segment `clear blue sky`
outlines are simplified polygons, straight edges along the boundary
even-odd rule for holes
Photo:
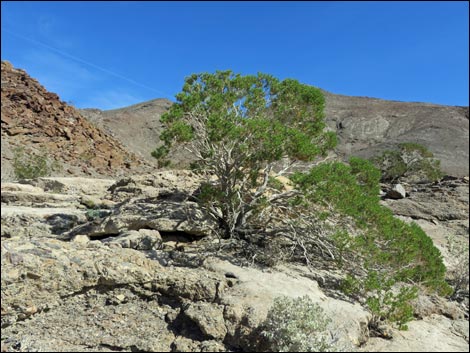
[[[181,88],[185,77],[192,73],[229,69],[243,74],[270,73],[282,79],[289,77],[340,94],[375,97],[394,100],[427,102],[452,105],[468,105],[469,87],[469,6],[467,2],[262,2],[42,2],[1,1],[1,58],[26,71],[51,91],[57,92],[64,101],[72,101],[77,107],[116,108],[160,97],[172,99]]]

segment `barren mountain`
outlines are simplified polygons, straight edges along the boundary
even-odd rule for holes
[[[158,138],[161,130],[160,117],[171,105],[171,101],[164,99],[155,99],[150,101],[119,109],[104,111],[97,109],[84,109],[80,111],[83,115],[95,124],[101,127],[107,132],[118,139],[131,151],[150,162],[155,163],[155,159],[149,154],[155,147],[159,140]]]
[[[426,146],[441,162],[441,167],[445,173],[455,176],[464,176],[469,174],[469,107],[447,106],[425,103],[412,103],[386,100],[364,97],[354,97],[332,94],[325,91],[326,105],[326,114],[329,125],[336,130],[340,140],[338,151],[346,156],[353,155],[364,157],[369,157],[402,142],[415,142]]]
[[[15,150],[19,147],[24,148],[23,155],[37,156],[46,154],[49,161],[54,162],[61,168],[55,174],[72,175],[107,175],[124,174],[129,171],[145,164],[142,160],[124,148],[119,141],[111,137],[102,130],[96,127],[86,119],[74,108],[61,101],[57,95],[48,91],[24,71],[15,68],[7,62],[1,62],[1,142],[2,180],[13,178],[12,164]]]
[[[346,158],[351,155],[369,157],[402,142],[415,142],[424,145],[440,160],[443,171],[449,175],[464,176],[469,174],[469,107],[447,106],[424,103],[412,103],[393,101],[364,97],[352,97],[324,92],[326,99],[326,107],[325,111],[328,125],[337,132],[340,141],[337,152]],[[168,99],[157,99],[120,109],[104,111],[93,109],[80,110],[83,115],[115,136],[132,151],[154,163],[150,154],[155,148],[159,141],[158,137],[161,130],[159,118],[171,104]],[[189,156],[187,151],[175,151],[172,157],[175,167],[185,167]]]

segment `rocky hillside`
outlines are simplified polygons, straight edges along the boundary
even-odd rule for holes
[[[171,105],[171,101],[164,99],[157,99],[119,109],[104,111],[97,109],[86,109],[80,110],[83,115],[95,124],[101,127],[112,136],[122,142],[129,151],[132,151],[141,157],[151,163],[155,163],[155,159],[149,154],[152,149],[159,140],[158,138],[161,130],[160,117]]]
[[[128,173],[131,169],[135,170],[144,165],[143,161],[132,153],[127,151],[118,140],[111,137],[82,116],[76,109],[61,101],[55,93],[49,92],[34,79],[29,76],[25,71],[13,68],[8,62],[1,62],[1,148],[2,180],[14,178],[12,164],[15,150],[19,147],[24,148],[23,154],[35,156],[46,154],[49,161],[57,166],[56,175],[111,175]]]
[[[228,246],[230,241],[221,244],[210,236],[211,220],[204,217],[197,204],[187,197],[199,187],[200,179],[190,171],[165,171],[117,180],[77,178],[43,178],[31,180],[27,184],[3,183],[1,192],[2,244],[2,351],[122,351],[197,352],[254,351],[262,344],[261,328],[274,298],[278,296],[295,297],[306,294],[332,319],[327,328],[338,349],[348,351],[468,351],[468,289],[465,301],[451,301],[435,296],[420,295],[416,301],[415,319],[409,323],[408,331],[398,331],[390,326],[380,335],[371,329],[371,315],[360,302],[345,297],[337,287],[342,274],[336,270],[287,263],[268,268],[254,265],[252,259],[237,256],[229,251],[219,251],[219,245]],[[407,185],[410,198],[385,200],[403,216],[438,222],[449,229],[458,229],[465,224],[463,209],[468,206],[468,179],[458,179],[441,184],[421,185],[419,190]],[[469,241],[461,231],[453,232],[454,238],[434,237],[445,249],[454,241]],[[424,210],[420,214],[405,212],[411,201]],[[453,263],[454,252],[443,252],[447,263]],[[453,228],[449,225],[451,219],[461,222]],[[427,208],[426,203],[431,201],[437,207]]]
[[[414,142],[424,145],[440,160],[443,171],[448,174],[461,177],[469,174],[469,107],[444,106],[424,103],[409,103],[361,97],[351,97],[324,92],[326,100],[325,110],[328,126],[337,132],[340,143],[337,149],[338,154],[346,158],[351,155],[366,157],[378,154],[385,149],[389,149],[402,142]],[[161,129],[159,118],[172,103],[165,99],[157,99],[120,109],[103,111],[92,109],[81,110],[82,114],[115,136],[132,151],[148,159],[150,163],[155,163],[150,155],[158,143]],[[171,157],[176,167],[185,167],[190,157],[185,151],[174,151]],[[132,123],[132,129],[127,128]]]
[[[326,104],[326,114],[329,125],[336,130],[340,141],[338,151],[346,156],[353,155],[364,157],[370,157],[403,142],[414,142],[425,146],[440,160],[442,169],[446,174],[463,177],[469,174],[469,107],[447,106],[424,103],[410,103],[362,97],[353,97],[333,94],[325,92]]]
[[[441,253],[447,269],[445,281],[456,291],[444,298],[423,288],[412,302],[414,313],[406,331],[399,331],[396,324],[378,318],[363,295],[349,295],[342,285],[347,282],[346,267],[332,264],[333,253],[323,253],[329,247],[309,248],[313,253],[306,261],[292,260],[295,249],[307,252],[303,238],[283,231],[270,238],[266,232],[239,239],[221,239],[215,232],[220,226],[196,201],[202,190],[203,177],[183,168],[191,157],[184,151],[174,151],[173,160],[180,169],[155,171],[156,164],[150,154],[157,144],[161,127],[159,118],[172,102],[159,99],[112,111],[89,109],[79,111],[67,105],[24,72],[2,61],[2,89],[1,286],[2,351],[167,352],[223,352],[268,351],[264,330],[268,312],[277,296],[292,298],[305,295],[322,309],[329,321],[324,333],[338,351],[469,351],[468,233],[469,186],[468,171],[468,108],[394,102],[326,94],[328,125],[337,131],[341,141],[336,154],[346,158],[352,154],[368,155],[399,142],[410,141],[424,144],[441,159],[445,172],[456,175],[430,184],[381,185],[382,203],[405,222],[416,222],[425,230]],[[315,245],[340,234],[337,229],[345,229],[354,237],[365,231],[349,216],[319,203],[311,206],[315,222],[311,227]],[[7,182],[12,176],[13,151],[22,146],[28,155],[37,156],[44,152],[63,168],[54,176]],[[359,264],[359,256],[351,259]]]

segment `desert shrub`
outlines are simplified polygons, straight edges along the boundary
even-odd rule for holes
[[[433,154],[426,147],[416,143],[407,142],[399,144],[397,150],[390,150],[384,151],[381,155],[371,158],[376,167],[380,169],[382,173],[382,181],[395,181],[401,178],[409,178],[415,181],[426,181],[431,182],[436,181],[442,178],[443,174],[440,168],[440,161],[434,158]]]
[[[379,204],[378,187],[379,175],[370,162],[362,160],[353,160],[350,166],[340,162],[324,163],[313,168],[307,173],[298,173],[291,177],[296,186],[310,202],[322,204],[353,218],[361,233],[353,238],[345,232],[338,231],[332,238],[341,254],[337,261],[349,273],[342,290],[353,296],[365,296],[371,298],[368,302],[370,309],[380,314],[383,319],[397,322],[401,328],[410,317],[408,305],[413,292],[397,297],[392,290],[395,284],[402,282],[407,284],[424,286],[443,295],[449,295],[452,291],[444,279],[446,270],[440,253],[431,240],[417,224],[413,223],[409,225],[394,217],[392,211]],[[388,305],[393,305],[393,310],[386,309]]]
[[[13,166],[15,177],[18,179],[32,179],[47,176],[51,174],[53,170],[57,170],[60,168],[56,162],[52,162],[47,158],[47,153],[43,152],[37,155],[27,153],[23,147],[18,147],[12,152],[14,153],[13,160]]]
[[[380,322],[385,319],[397,324],[400,330],[408,330],[406,323],[413,319],[414,310],[411,301],[417,297],[418,289],[413,286],[411,287],[401,287],[398,292],[393,290],[381,291],[375,293],[367,298],[367,305],[371,312],[372,313],[371,326],[379,326]]]
[[[275,298],[273,305],[269,311],[267,318],[263,325],[262,335],[267,339],[267,351],[276,352],[330,352],[339,351],[335,348],[327,328],[327,326],[331,320],[326,316],[322,308],[316,304],[307,296],[300,297],[292,299],[286,296]]]

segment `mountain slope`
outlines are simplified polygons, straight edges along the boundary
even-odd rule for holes
[[[440,159],[442,168],[445,173],[456,176],[464,176],[469,174],[469,112],[468,107],[447,106],[424,103],[410,103],[363,97],[354,97],[334,94],[324,91],[326,102],[325,112],[328,125],[337,132],[340,142],[336,152],[346,158],[352,155],[369,157],[402,142],[416,142],[424,145]],[[165,99],[157,99],[120,109],[105,111],[94,109],[81,110],[82,114],[114,135],[132,151],[154,163],[150,154],[155,148],[159,141],[158,137],[161,130],[159,118],[172,103]],[[187,151],[174,151],[172,159],[176,167],[181,168],[185,166],[190,158]]]
[[[326,114],[329,125],[336,130],[340,140],[338,151],[346,156],[353,155],[364,157],[369,157],[402,142],[415,142],[426,146],[441,162],[441,167],[445,173],[456,176],[464,176],[469,174],[469,107],[447,106],[424,103],[413,103],[393,101],[364,97],[352,97],[324,92],[326,100]]]
[[[13,178],[13,169],[12,164],[15,148],[22,147],[27,155],[35,156],[45,153],[50,161],[55,161],[61,168],[60,174],[67,175],[92,175],[96,176],[125,174],[132,169],[143,167],[145,163],[122,146],[120,142],[107,135],[104,131],[96,127],[86,119],[74,108],[62,102],[56,94],[49,92],[34,79],[29,76],[25,71],[17,69],[7,62],[1,62],[1,124],[2,146],[1,158],[2,170],[2,180]]]

